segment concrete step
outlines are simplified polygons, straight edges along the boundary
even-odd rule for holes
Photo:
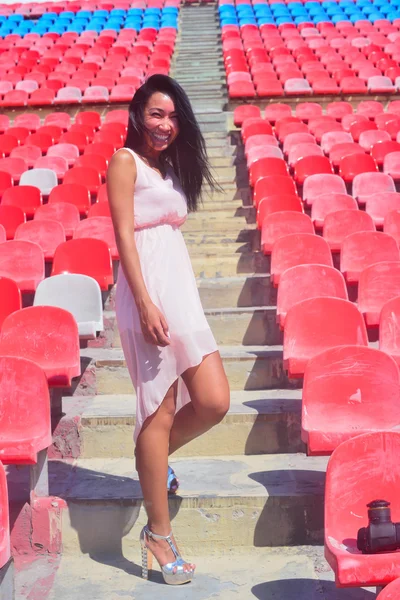
[[[324,486],[327,457],[307,457],[303,454],[280,454],[274,455],[203,457],[178,458],[170,461],[181,483],[178,496],[170,498],[169,502],[174,531],[184,556],[195,555],[201,546],[203,552],[219,553],[231,548],[248,548],[323,543],[323,514]],[[103,459],[97,458],[71,461],[50,461],[50,494],[66,501],[66,506],[62,519],[63,556],[79,556],[83,553],[116,555],[137,548],[139,533],[148,518],[141,506],[143,501],[140,487],[132,458]],[[12,469],[9,476],[9,488],[27,488],[20,481],[28,475],[28,469]]]
[[[191,262],[196,277],[203,278],[230,277],[239,274],[256,274],[254,273],[266,274],[269,269],[270,261],[269,257],[264,256],[260,253],[252,253],[229,256],[226,256],[216,253],[209,254],[205,248],[203,255],[191,255]]]
[[[242,232],[249,232],[246,234],[250,237],[256,233],[255,225],[246,223],[244,219],[240,219],[233,217],[224,220],[213,214],[213,218],[207,218],[202,211],[197,218],[189,218],[182,227],[182,232],[205,232],[203,231],[214,232],[224,234],[228,232],[233,236],[237,236]]]
[[[222,422],[204,435],[186,445],[176,453],[175,457],[268,454],[305,452],[305,448],[300,438],[301,390],[267,390],[263,391],[240,391],[232,392],[230,410]],[[133,431],[136,420],[136,400],[134,394],[97,395],[78,404],[76,397],[63,397],[63,411],[65,415],[56,429],[53,436],[56,449],[60,450],[65,447],[65,431],[69,431],[69,443],[73,456],[83,458],[128,458],[133,456]]]
[[[230,386],[231,391],[242,390],[292,389],[301,387],[301,380],[289,380],[283,365],[282,346],[220,346],[219,349]],[[134,389],[126,365],[122,350],[115,348],[109,349],[89,347],[81,350],[82,373],[81,377],[74,380],[74,395],[121,394],[131,394]]]
[[[205,309],[207,319],[218,345],[238,345],[249,346],[282,345],[283,341],[283,334],[276,323],[276,306],[262,307],[251,307],[246,308],[217,308]],[[104,318],[108,326],[104,334],[105,347],[121,348],[121,343],[114,313],[105,313]]]
[[[35,597],[35,590],[43,591],[43,573],[50,573],[55,577],[48,600],[119,600],[126,597],[138,600],[160,599],[165,600],[203,600],[209,599],[222,600],[374,600],[374,592],[360,589],[336,589],[331,572],[324,558],[322,546],[305,546],[300,548],[281,547],[277,548],[253,548],[247,551],[237,551],[227,548],[222,556],[202,556],[202,549],[198,547],[194,553],[186,558],[195,562],[197,566],[195,578],[190,584],[180,587],[178,594],[175,586],[163,585],[160,569],[156,563],[148,581],[140,579],[140,554],[138,549],[133,549],[125,556],[121,554],[112,557],[85,555],[79,557],[65,556],[56,570],[50,559],[42,557],[17,574],[17,600],[25,600],[26,580],[32,582]]]
[[[198,279],[197,284],[202,304],[205,309],[209,309],[233,307],[251,307],[262,306],[263,304],[276,305],[276,301],[277,289],[272,286],[270,280],[270,275],[256,274],[251,276],[243,276],[202,279]]]

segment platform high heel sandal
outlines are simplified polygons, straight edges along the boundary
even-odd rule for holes
[[[146,579],[150,578],[148,574],[152,567],[153,554],[148,548],[146,544],[146,537],[156,540],[166,540],[175,556],[175,561],[162,566],[160,566],[163,577],[165,583],[171,585],[180,585],[190,582],[194,576],[194,568],[187,571],[184,570],[184,566],[188,564],[179,554],[171,538],[172,533],[168,536],[163,536],[155,534],[145,525],[140,535],[140,539],[142,556],[142,578]]]
[[[168,468],[168,474],[167,485],[168,493],[172,494],[176,494],[179,488],[179,480],[178,480],[174,471],[169,465]]]

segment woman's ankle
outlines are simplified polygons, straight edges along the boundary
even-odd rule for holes
[[[156,521],[153,522],[149,520],[148,523],[148,527],[153,534],[164,536],[169,536],[171,532],[172,528],[170,523],[160,523]]]

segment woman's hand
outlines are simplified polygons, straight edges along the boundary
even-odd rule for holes
[[[170,342],[167,323],[164,316],[155,304],[151,303],[141,309],[139,313],[142,331],[146,342],[163,347],[170,345]]]

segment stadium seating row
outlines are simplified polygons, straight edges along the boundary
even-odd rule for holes
[[[168,74],[175,43],[176,29],[164,26],[159,32],[154,28],[144,28],[137,34],[134,30],[106,31],[98,36],[96,32],[80,36],[76,33],[54,34],[35,40],[10,36],[3,41],[3,48],[0,55],[0,106],[15,106],[38,105],[58,103],[66,104],[84,102],[129,101],[146,76],[156,73]]]
[[[399,18],[393,22],[378,20],[373,24],[365,20],[357,21],[355,25],[346,21],[335,24],[323,22],[316,24],[305,22],[297,26],[291,22],[278,25],[266,23],[259,25],[254,23],[228,24],[222,25],[223,52],[229,95],[233,98],[243,97],[268,96],[353,93],[394,93],[400,84],[399,55]]]
[[[6,4],[1,2],[0,7],[0,15],[7,17],[14,15],[21,15],[36,19],[49,12],[58,15],[67,12],[75,14],[83,10],[93,13],[98,10],[102,10],[110,12],[116,9],[126,11],[132,9],[161,8],[164,6],[179,6],[178,0],[167,0],[167,3],[162,0],[95,0],[85,0],[84,9],[82,7],[82,2],[76,2],[75,0],[55,1],[45,2],[18,2]]]

